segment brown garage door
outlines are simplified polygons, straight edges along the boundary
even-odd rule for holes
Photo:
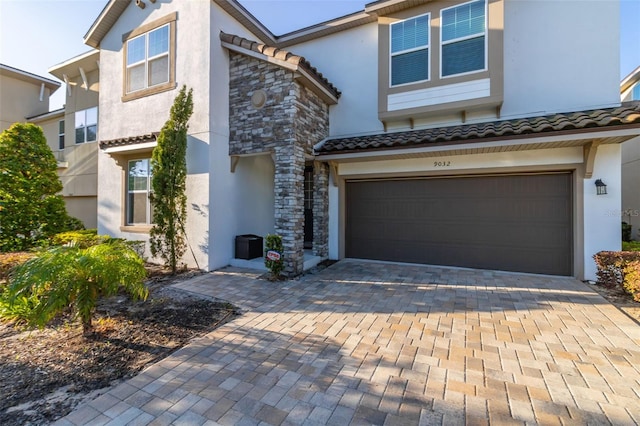
[[[553,174],[480,176],[470,177],[357,181],[349,181],[346,185],[346,257],[454,266],[559,275],[572,275],[572,181],[570,172]]]

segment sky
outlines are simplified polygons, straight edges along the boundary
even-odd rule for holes
[[[48,72],[48,68],[91,50],[83,42],[83,37],[106,4],[108,0],[0,0],[0,63],[56,80]],[[337,17],[365,9],[364,5],[372,0],[239,0],[242,4],[276,35],[282,34]],[[640,0],[621,0],[620,12],[621,43],[620,78],[622,79],[640,65]],[[51,97],[50,110],[62,107],[64,100],[64,89],[60,89]],[[590,0],[594,1],[614,1],[612,0]]]

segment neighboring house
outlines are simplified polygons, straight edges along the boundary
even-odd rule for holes
[[[97,199],[98,115],[99,71],[99,50],[94,50],[68,60],[49,69],[50,73],[66,83],[65,108],[28,117],[29,121],[39,125],[43,128],[47,140],[58,161],[58,173],[63,184],[63,195],[68,213],[82,221],[87,228],[97,228]]]
[[[6,65],[0,64],[0,132],[10,127],[13,123],[25,121],[27,117],[48,112],[50,96],[62,85],[58,82],[15,68]]]
[[[636,139],[622,144],[622,220],[632,225],[632,238],[635,240],[640,240],[640,140]],[[622,80],[620,87],[621,101],[640,101],[640,66]]]
[[[363,11],[277,37],[234,0],[194,1],[110,1],[90,28],[84,42],[100,51],[98,232],[133,239],[148,239],[151,218],[149,158],[177,91],[183,84],[194,89],[194,113],[190,122],[187,158],[188,239],[200,267],[213,270],[233,262],[235,235],[277,233],[284,237],[286,272],[295,275],[303,270],[305,246],[318,258],[363,258],[595,278],[594,252],[620,249],[620,225],[621,181],[620,143],[640,135],[640,105],[620,106],[618,72],[619,2],[459,1],[375,1]],[[596,195],[596,179],[607,183],[607,195]],[[189,250],[183,261],[195,264]]]

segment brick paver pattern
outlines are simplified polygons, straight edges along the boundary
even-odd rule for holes
[[[187,425],[218,424],[262,425],[459,424],[640,424],[640,326],[584,284],[575,279],[345,260],[319,272],[284,282],[268,282],[250,271],[229,267],[175,285],[185,290],[230,301],[242,309],[243,314],[69,414],[57,425],[114,424]]]

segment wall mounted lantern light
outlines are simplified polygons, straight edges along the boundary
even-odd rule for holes
[[[597,191],[597,195],[603,195],[607,194],[607,186],[601,179],[597,179],[595,182],[596,189]]]

